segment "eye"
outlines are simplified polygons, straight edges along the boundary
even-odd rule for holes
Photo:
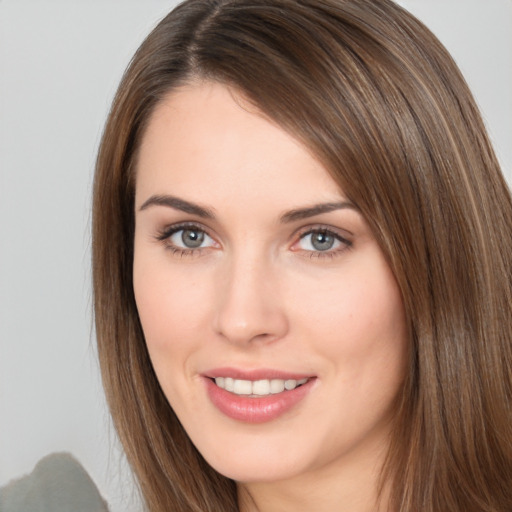
[[[205,230],[198,226],[194,225],[179,225],[170,227],[158,234],[157,238],[164,243],[166,247],[182,255],[187,255],[203,249],[216,246],[217,244],[214,239],[207,234]]]
[[[317,229],[311,229],[301,235],[299,239],[292,248],[292,250],[310,252],[312,256],[332,256],[350,247],[352,243],[337,233],[331,230],[323,228],[319,228]]]
[[[302,236],[299,242],[299,246],[304,250],[315,251],[327,251],[337,247],[341,243],[334,235],[329,233],[325,231],[317,231],[308,233]]]
[[[184,229],[180,229],[172,234],[169,238],[169,240],[174,246],[189,249],[194,249],[202,247],[207,247],[213,245],[213,240],[202,230],[195,228],[188,228]]]

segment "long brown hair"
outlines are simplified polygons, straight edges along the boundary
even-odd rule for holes
[[[115,424],[150,511],[238,511],[235,484],[209,467],[191,443],[161,391],[148,356],[135,305],[132,286],[135,169],[138,146],[151,113],[169,91],[198,77],[225,83],[238,89],[264,113],[303,143],[322,162],[350,200],[363,212],[388,260],[401,289],[412,346],[408,376],[398,401],[395,427],[381,479],[392,484],[390,510],[401,512],[509,512],[512,508],[512,202],[475,103],[457,67],[441,44],[419,21],[389,0],[187,0],[163,19],[138,50],[124,76],[106,125],[96,167],[93,219],[93,269],[96,330],[104,385]]]

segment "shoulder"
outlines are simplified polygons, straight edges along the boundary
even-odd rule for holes
[[[0,489],[0,511],[5,512],[25,512],[29,511],[46,512],[108,512],[108,507],[91,478],[81,464],[68,453],[56,453],[47,456],[41,460],[30,474],[12,482]]]

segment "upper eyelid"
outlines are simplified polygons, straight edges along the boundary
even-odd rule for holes
[[[213,238],[211,234],[209,229],[201,223],[189,221],[186,221],[167,225],[161,229],[158,230],[158,236],[164,238],[168,237],[177,232],[181,230],[190,229],[196,229],[203,232],[212,238]]]
[[[318,224],[313,224],[311,225],[302,227],[297,230],[292,237],[301,237],[307,234],[322,231],[338,236],[342,239],[351,242],[350,238],[354,236],[350,231],[340,228],[335,227],[330,225]]]

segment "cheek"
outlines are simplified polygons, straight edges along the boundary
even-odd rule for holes
[[[211,302],[205,282],[200,276],[193,276],[185,271],[173,272],[173,267],[165,257],[159,258],[145,257],[136,253],[134,261],[134,293],[140,319],[149,351],[154,364],[158,366],[157,356],[167,354],[175,355],[185,350],[191,350],[198,327],[204,323],[205,319],[206,308]]]
[[[168,262],[153,262],[149,265],[145,262],[134,260],[134,290],[137,307],[149,355],[158,380],[169,402],[177,414],[187,410],[194,402],[195,398],[190,391],[190,379],[193,374],[190,363],[192,355],[200,350],[202,336],[197,336],[198,331],[205,322],[205,307],[209,302],[206,297],[205,287],[200,286],[184,272],[174,273]]]
[[[362,257],[349,266],[337,278],[325,282],[323,286],[304,286],[302,292],[294,295],[296,318],[302,318],[301,323],[308,332],[308,337],[317,340],[316,348],[333,361],[347,364],[345,375],[366,377],[365,371],[380,373],[390,366],[402,368],[407,350],[407,338],[402,300],[397,284],[391,272],[382,258],[373,256],[367,261]]]

